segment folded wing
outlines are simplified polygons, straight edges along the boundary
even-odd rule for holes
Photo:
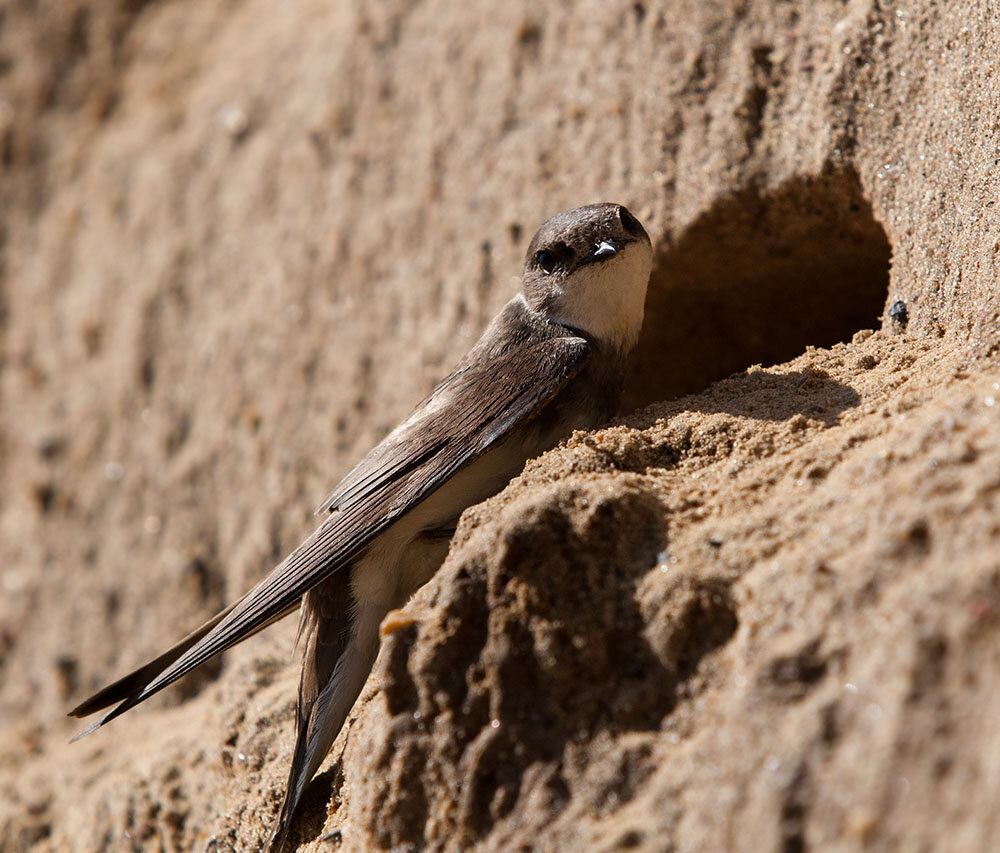
[[[555,337],[513,348],[492,360],[465,365],[448,377],[408,420],[382,442],[336,488],[322,507],[329,511],[317,529],[302,544],[243,597],[158,658],[94,695],[69,713],[73,716],[85,716],[116,702],[120,703],[87,731],[99,728],[212,658],[295,609],[303,594],[324,578],[346,564],[402,514],[422,501],[457,471],[507,435],[512,428],[536,416],[581,368],[590,350],[585,340],[577,337]]]

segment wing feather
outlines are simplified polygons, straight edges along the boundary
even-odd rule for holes
[[[509,350],[494,359],[467,366],[448,377],[403,426],[381,444],[331,494],[331,512],[304,542],[238,602],[195,633],[195,642],[178,644],[179,655],[165,654],[154,662],[169,664],[104,716],[94,728],[103,725],[295,607],[304,594],[332,572],[345,565],[402,514],[420,502],[456,472],[510,432],[513,427],[536,416],[581,368],[589,353],[587,341],[577,337],[556,337]],[[87,700],[78,709],[96,710],[93,700]],[[137,672],[145,673],[155,668],[151,663]]]
[[[409,418],[398,426],[367,454],[327,495],[316,510],[316,514],[323,514],[362,498],[398,476],[407,467],[413,467],[413,463],[421,454],[420,449],[429,454],[440,445],[442,436],[429,434],[423,427],[428,416],[443,405],[455,384],[468,370],[467,366],[461,365],[445,379],[414,410]]]

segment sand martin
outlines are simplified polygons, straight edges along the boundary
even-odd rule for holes
[[[521,471],[526,460],[550,449],[577,429],[593,429],[615,415],[623,382],[625,360],[640,332],[652,257],[651,242],[641,223],[622,205],[606,203],[582,207],[556,215],[541,226],[527,250],[520,293],[507,303],[455,370],[335,487],[316,510],[323,517],[316,530],[248,593],[157,658],[94,695],[69,712],[77,718],[116,705],[84,733],[95,730],[215,656],[301,606],[299,633],[305,644],[296,715],[296,742],[285,797],[269,843],[270,850],[281,848],[298,801],[330,749],[373,667],[378,652],[380,622],[390,610],[401,606],[441,566],[461,512],[499,491]]]

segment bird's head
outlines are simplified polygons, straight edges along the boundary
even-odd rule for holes
[[[541,226],[528,248],[522,280],[523,295],[528,306],[553,321],[583,333],[599,342],[628,351],[636,342],[642,324],[645,296],[652,263],[651,241],[640,222],[622,204],[602,203],[573,209],[552,217]]]

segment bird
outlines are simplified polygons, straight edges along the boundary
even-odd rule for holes
[[[596,429],[617,414],[627,361],[641,330],[653,255],[650,237],[638,219],[622,204],[600,202],[559,213],[542,224],[528,246],[519,292],[505,305],[453,371],[327,495],[316,511],[321,518],[315,531],[246,594],[155,659],[94,694],[68,713],[81,718],[114,706],[75,739],[100,728],[222,652],[300,608],[299,637],[304,647],[295,718],[295,742],[285,795],[266,847],[273,852],[282,849],[301,797],[330,750],[374,666],[380,643],[380,624],[389,611],[401,607],[442,565],[462,511],[497,493],[521,471],[526,461],[552,448],[576,430]]]

